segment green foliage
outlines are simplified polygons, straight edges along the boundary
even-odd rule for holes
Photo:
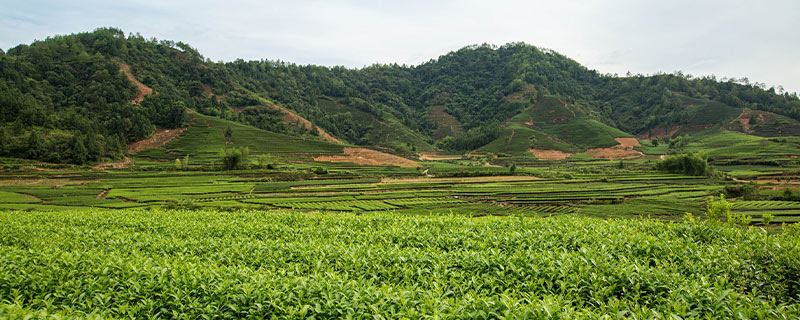
[[[455,151],[466,151],[473,150],[479,147],[487,144],[496,138],[498,134],[498,128],[496,124],[471,129],[464,133],[456,137],[446,137],[437,144],[438,147],[446,150]]]
[[[0,297],[0,315],[9,316],[136,318],[159,317],[210,318],[422,318],[434,314],[444,318],[547,318],[594,319],[616,314],[631,318],[798,318],[798,236],[789,232],[772,234],[714,224],[677,224],[638,219],[608,220],[569,217],[543,218],[492,217],[473,219],[450,215],[406,216],[389,213],[304,215],[288,212],[153,209],[117,211],[106,210],[66,211],[57,215],[44,212],[10,212],[0,215],[0,231],[6,242],[0,249]],[[380,275],[369,279],[353,278],[354,274]]]
[[[730,185],[725,187],[723,191],[726,196],[730,198],[741,198],[744,200],[757,200],[759,197],[757,184],[753,181],[749,182],[751,183],[744,184]]]
[[[237,169],[247,164],[248,157],[249,153],[249,147],[244,147],[242,148],[230,148],[222,152],[222,168],[225,170],[232,170]]]
[[[678,173],[695,176],[706,176],[709,172],[709,168],[706,154],[700,153],[693,153],[691,154],[685,154],[668,156],[663,160],[659,161],[656,165],[656,169],[665,172]]]
[[[774,218],[775,217],[773,214],[767,213],[763,213],[761,216],[763,224],[768,226]]]
[[[731,209],[733,205],[725,199],[724,195],[720,195],[719,200],[709,199],[706,202],[706,219],[713,221],[720,221],[724,218],[726,218],[730,215]]]

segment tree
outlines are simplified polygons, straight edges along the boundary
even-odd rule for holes
[[[223,168],[227,170],[232,170],[236,169],[240,167],[247,162],[249,150],[246,146],[245,148],[235,148],[229,149],[224,151],[222,155]]]
[[[76,164],[82,164],[86,163],[88,156],[88,151],[84,144],[83,139],[76,137],[73,140],[72,158],[72,162]]]
[[[232,130],[230,126],[229,126],[225,128],[223,133],[226,141],[226,144],[231,141],[232,137]]]
[[[657,170],[694,176],[703,176],[708,174],[709,169],[706,155],[701,153],[693,153],[691,154],[685,154],[669,156],[663,160],[659,161],[656,165]]]

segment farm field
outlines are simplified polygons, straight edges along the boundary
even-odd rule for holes
[[[545,218],[486,217],[466,218],[456,215],[409,215],[385,212],[308,215],[280,210],[144,210],[75,209],[58,212],[0,212],[0,317],[80,317],[261,318],[279,315],[291,318],[341,318],[369,316],[380,318],[415,318],[427,316],[447,318],[597,318],[606,315],[628,318],[797,318],[800,314],[796,300],[800,287],[797,281],[800,236],[790,232],[767,234],[755,228],[733,228],[718,224],[699,222],[668,223],[646,219],[611,220],[568,216]]]

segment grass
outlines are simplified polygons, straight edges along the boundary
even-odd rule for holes
[[[91,317],[114,318],[170,317],[189,318],[417,318],[431,316],[446,318],[600,318],[612,315],[630,318],[795,318],[799,316],[797,275],[800,237],[791,233],[767,234],[755,228],[736,228],[704,223],[667,223],[649,220],[603,220],[565,215],[549,218],[488,217],[469,219],[452,215],[412,216],[389,213],[308,215],[283,212],[257,211],[70,210],[55,214],[42,212],[0,212],[0,317]]]

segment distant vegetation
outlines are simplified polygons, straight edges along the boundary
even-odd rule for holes
[[[693,154],[688,154],[672,155],[667,157],[663,160],[659,161],[656,166],[657,169],[666,172],[684,174],[692,176],[703,176],[708,174],[709,168],[706,154],[691,153]]]
[[[696,77],[678,72],[671,74],[614,76],[599,74],[558,53],[522,43],[512,43],[498,47],[489,45],[469,46],[417,66],[374,65],[359,69],[299,65],[281,61],[236,61],[224,63],[211,62],[186,43],[143,38],[140,34],[125,35],[120,29],[104,28],[93,32],[54,37],[9,49],[0,55],[0,155],[48,161],[80,164],[121,158],[128,143],[149,137],[157,128],[177,128],[185,125],[185,109],[275,132],[299,136],[314,136],[318,132],[286,122],[279,110],[265,106],[271,102],[294,111],[340,139],[353,144],[389,148],[396,153],[410,155],[415,150],[474,150],[502,136],[503,123],[547,96],[557,96],[585,121],[596,121],[630,134],[651,133],[681,125],[703,127],[730,121],[745,108],[772,112],[789,118],[751,116],[757,131],[781,136],[782,132],[769,127],[800,119],[800,101],[796,94],[740,79],[717,80],[714,76]],[[433,137],[437,124],[430,119],[428,106],[440,105],[459,122],[465,133],[436,142]],[[131,73],[142,85],[152,89],[152,94],[141,97],[139,90],[121,71],[121,66],[130,66]],[[542,137],[543,142],[569,150],[570,140],[564,146]],[[564,138],[555,126],[546,134]]]

